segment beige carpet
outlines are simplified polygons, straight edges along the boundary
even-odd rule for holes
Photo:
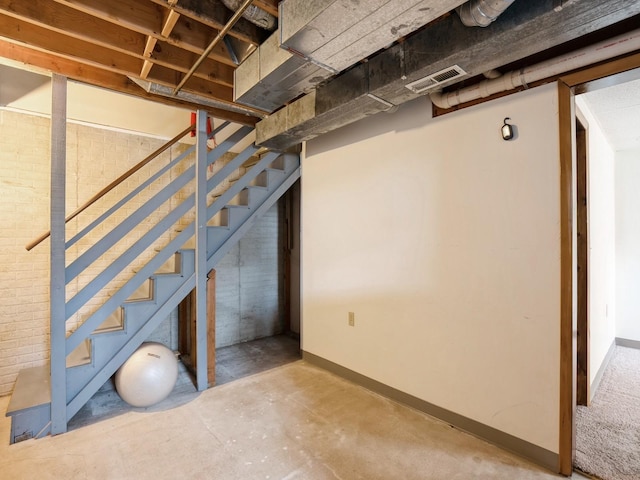
[[[578,407],[576,414],[576,467],[603,480],[640,480],[640,350],[621,347],[616,347],[613,357],[604,374],[599,388],[590,407]]]
[[[168,399],[152,409],[136,409],[110,419],[80,428],[63,435],[7,445],[9,419],[0,416],[0,479],[71,479],[162,480],[166,479],[223,480],[396,480],[555,480],[561,478],[524,460],[418,412],[388,400],[302,361],[287,365],[176,400]],[[4,412],[8,398],[0,399],[0,412]]]

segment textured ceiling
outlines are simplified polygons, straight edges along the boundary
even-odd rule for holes
[[[617,151],[636,149],[640,151],[640,79],[630,82],[598,90],[584,94],[583,97],[589,109],[596,118],[599,124],[613,149]]]

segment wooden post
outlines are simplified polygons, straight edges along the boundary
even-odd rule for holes
[[[196,228],[195,235],[196,244],[195,259],[195,272],[196,278],[195,285],[196,295],[195,316],[196,330],[194,339],[196,346],[196,356],[201,356],[201,361],[196,361],[196,384],[198,391],[203,391],[208,387],[207,380],[207,366],[205,360],[207,356],[207,333],[206,329],[207,299],[206,291],[207,275],[207,158],[207,134],[206,130],[207,112],[203,110],[198,110],[197,115],[196,154],[196,176],[195,209],[196,217],[195,224]]]
[[[53,436],[67,431],[66,398],[66,353],[65,330],[66,319],[65,242],[66,157],[67,78],[53,73],[52,80],[51,148],[51,201],[50,286],[50,361],[51,383],[51,432]]]
[[[179,305],[179,349],[184,363],[193,373],[197,372],[197,362],[198,360],[196,336],[196,325],[197,321],[196,310],[196,292],[194,288],[190,293]],[[216,363],[215,338],[216,276],[215,268],[208,273],[208,279],[206,287],[207,297],[207,317],[206,321],[207,327],[207,381],[209,387],[215,385],[215,369]]]
[[[215,345],[216,331],[215,327],[216,319],[216,272],[214,268],[208,273],[207,290],[207,374],[209,387],[215,385],[216,350]]]

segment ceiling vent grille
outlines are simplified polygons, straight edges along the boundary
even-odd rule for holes
[[[463,77],[468,74],[462,68],[457,65],[441,70],[435,73],[412,82],[404,86],[415,93],[422,93],[427,90],[433,89],[446,82]]]

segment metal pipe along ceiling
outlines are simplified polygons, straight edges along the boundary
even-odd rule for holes
[[[233,15],[208,46],[190,69],[184,76],[180,82],[175,88],[173,92],[173,96],[177,95],[189,79],[194,74],[197,69],[213,50],[218,43],[222,40],[240,18],[246,10],[251,4],[253,0],[245,0],[237,11]]]
[[[486,27],[498,18],[515,0],[471,0],[456,9],[457,12],[462,22],[465,26],[474,27],[472,26]]]
[[[486,80],[474,85],[455,91],[446,93],[434,92],[429,95],[432,102],[437,106],[444,109],[453,107],[460,104],[487,97],[494,94],[514,89],[541,80],[558,75],[602,61],[640,49],[640,29],[610,39],[528,67],[521,70],[507,73],[498,78]]]

